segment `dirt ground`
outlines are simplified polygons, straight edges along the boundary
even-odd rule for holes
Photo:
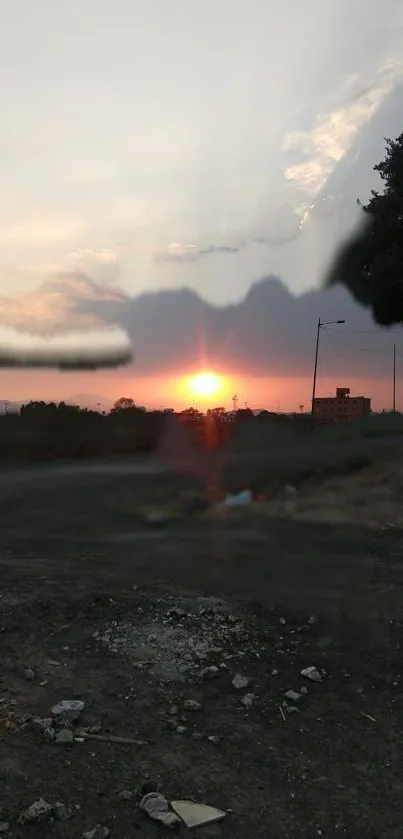
[[[288,490],[267,502],[228,513],[177,516],[152,527],[144,519],[144,510],[165,508],[190,482],[135,463],[47,467],[0,474],[0,563],[2,580],[0,610],[0,837],[79,837],[99,824],[109,828],[112,839],[162,836],[165,830],[139,811],[142,784],[152,780],[168,798],[187,798],[219,807],[228,813],[220,824],[198,830],[199,837],[294,839],[349,836],[359,839],[396,839],[402,835],[403,758],[402,627],[403,541],[399,518],[403,486],[403,454],[393,453],[366,471]],[[106,740],[80,738],[68,746],[50,741],[34,718],[50,718],[52,706],[64,699],[81,699],[86,705],[73,727]],[[42,823],[19,823],[22,812],[40,797],[56,807]],[[316,683],[301,676],[302,669],[314,665],[323,679]],[[143,745],[107,742],[109,735],[145,740]],[[232,682],[235,675],[245,676],[245,686],[237,689]],[[185,708],[188,699],[201,704],[199,711]],[[289,689],[300,695],[294,699],[284,698]]]

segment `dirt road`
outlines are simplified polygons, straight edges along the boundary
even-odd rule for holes
[[[7,836],[80,836],[98,823],[109,828],[112,837],[154,836],[165,831],[139,812],[140,789],[145,780],[153,779],[167,796],[203,801],[228,811],[225,820],[198,835],[265,838],[351,837],[401,837],[402,759],[402,539],[399,528],[366,527],[364,522],[291,517],[285,508],[274,516],[241,509],[228,516],[177,517],[156,528],[145,524],[143,511],[166,505],[189,485],[188,479],[127,462],[124,468],[115,463],[106,467],[41,469],[0,475],[0,563],[2,582],[0,613],[1,668],[0,673],[0,823],[9,823]],[[81,698],[86,706],[76,726],[147,741],[147,745],[137,746],[90,740],[67,746],[48,741],[32,724],[32,716],[48,717],[56,701]],[[46,823],[34,826],[17,822],[22,810],[41,796],[51,803],[62,802],[67,810],[49,813]],[[302,668],[317,666],[323,680],[315,684],[300,675]],[[249,679],[246,688],[236,689],[231,682],[237,673]],[[201,703],[200,711],[185,710],[186,698]],[[254,694],[250,706],[242,703],[246,694]],[[285,699],[287,690],[295,691],[299,698]]]

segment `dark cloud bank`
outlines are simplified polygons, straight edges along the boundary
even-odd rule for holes
[[[258,376],[305,376],[311,373],[318,316],[324,321],[346,319],[346,326],[328,328],[322,339],[322,374],[349,377],[383,376],[388,367],[393,341],[403,344],[401,329],[381,329],[375,325],[368,310],[357,305],[345,289],[338,287],[325,291],[312,291],[295,297],[276,277],[265,278],[253,285],[243,300],[235,305],[216,307],[205,302],[193,291],[183,289],[154,292],[132,298],[121,292],[108,290],[81,276],[79,286],[88,292],[77,297],[77,280],[71,286],[67,277],[58,281],[59,293],[65,296],[71,320],[91,317],[101,325],[117,325],[125,330],[132,341],[135,359],[134,368],[137,374],[168,373],[205,366]]]

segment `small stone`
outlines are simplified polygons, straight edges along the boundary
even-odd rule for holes
[[[30,668],[26,668],[24,671],[24,678],[28,681],[34,681],[35,679],[35,671]]]
[[[187,727],[183,725],[180,725],[176,727],[176,732],[181,735],[185,734],[187,730]]]
[[[318,623],[318,619],[316,615],[311,615],[308,620],[308,625],[314,625]]]
[[[23,824],[47,821],[53,813],[54,807],[42,798],[40,798],[36,801],[20,814],[18,819],[18,823]]]
[[[45,728],[43,732],[43,737],[46,742],[52,742],[55,740],[56,734],[55,729],[51,726],[52,727]]]
[[[291,701],[297,702],[300,698],[300,694],[293,690],[289,690],[284,693],[285,698]]]
[[[56,718],[58,722],[62,723],[65,722],[72,722],[78,719],[83,710],[84,710],[85,704],[82,700],[62,700],[61,702],[51,708],[52,717]]]
[[[185,710],[195,711],[199,711],[202,709],[202,705],[200,702],[190,699],[184,701],[184,706]]]
[[[48,683],[48,681],[46,680],[44,680],[39,683],[40,688],[41,687],[46,687]]]
[[[200,675],[202,678],[211,679],[215,678],[219,673],[219,668],[214,665],[212,665],[206,668],[205,668],[201,671]]]
[[[301,675],[313,682],[319,682],[323,681],[323,677],[319,671],[315,666],[311,666],[306,668],[301,671]]]
[[[74,741],[74,737],[73,732],[69,729],[65,728],[60,731],[56,736],[55,740],[56,744],[61,745],[67,746],[72,745]]]
[[[74,815],[73,811],[69,809],[66,805],[61,802],[56,802],[54,806],[54,815],[57,820],[63,822],[67,821],[72,818]]]
[[[124,790],[119,793],[119,798],[124,801],[127,801],[132,799],[133,797],[133,792],[132,792],[129,790]]]
[[[207,737],[209,741],[210,742],[215,745],[219,745],[220,741],[221,743],[221,738],[217,735],[211,735]]]
[[[236,689],[240,689],[247,688],[249,684],[249,678],[241,674],[236,674],[232,680],[232,684]]]
[[[98,824],[92,830],[88,831],[83,834],[83,839],[107,839],[110,835],[110,830],[106,827]]]
[[[204,739],[205,735],[201,732],[194,732],[192,736],[194,740],[199,741]]]
[[[89,733],[94,734],[99,734],[102,730],[102,725],[100,724],[95,724],[89,729]]]
[[[241,700],[243,705],[248,708],[252,706],[255,699],[255,695],[252,693],[248,693],[243,696],[242,700]]]
[[[170,714],[171,716],[175,716],[178,714],[179,710],[178,706],[176,705],[172,705],[170,709]]]
[[[300,694],[305,695],[307,695],[308,691],[308,690],[306,686],[302,686],[300,690]]]
[[[34,717],[31,722],[32,728],[34,732],[38,734],[42,734],[48,729],[53,728],[53,722],[52,718],[46,718]]]
[[[0,834],[2,834],[6,833],[9,829],[10,826],[8,822],[0,822]]]
[[[277,669],[273,668],[272,671],[272,675],[274,676],[278,675],[278,671],[279,672]]]
[[[49,666],[57,667],[61,666],[62,661],[51,659],[50,658],[47,662]]]

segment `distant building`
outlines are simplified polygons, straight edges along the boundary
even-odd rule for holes
[[[335,397],[315,398],[313,406],[313,413],[315,421],[319,424],[336,424],[343,423],[368,416],[371,412],[371,399],[363,396],[350,396],[350,388],[337,388]]]

